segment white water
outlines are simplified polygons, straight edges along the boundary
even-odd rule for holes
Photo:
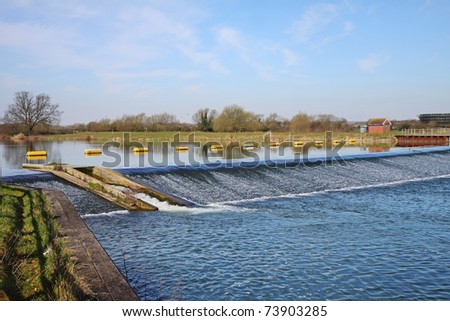
[[[443,175],[421,178],[417,178],[402,180],[398,181],[367,185],[363,186],[347,187],[332,189],[327,189],[322,191],[318,191],[303,193],[293,194],[289,194],[273,196],[267,196],[259,197],[248,199],[232,201],[228,201],[208,204],[211,206],[217,206],[227,204],[239,204],[245,202],[255,202],[269,200],[287,198],[294,198],[305,197],[336,192],[340,192],[360,190],[400,185],[416,182],[428,181],[438,179],[450,178],[450,174],[445,174],[447,175]]]

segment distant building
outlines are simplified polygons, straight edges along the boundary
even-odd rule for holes
[[[450,124],[450,113],[433,113],[431,114],[420,114],[419,116],[419,120],[422,122],[428,123],[431,122],[435,122],[439,124]]]
[[[369,134],[377,133],[379,134],[386,133],[391,131],[391,122],[386,118],[373,118],[368,121],[367,126],[367,130]]]

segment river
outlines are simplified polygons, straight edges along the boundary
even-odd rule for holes
[[[259,165],[246,167],[239,163],[234,166],[208,169],[191,167],[167,166],[163,169],[130,174],[137,180],[195,202],[197,206],[189,208],[165,205],[157,212],[130,212],[122,210],[82,190],[56,179],[28,177],[20,183],[38,187],[63,189],[85,221],[141,298],[145,300],[450,300],[450,212],[447,205],[450,192],[450,153],[447,148],[437,152],[403,156],[351,159],[338,162],[301,164],[292,167]],[[91,164],[91,158],[83,158],[82,150],[93,146],[68,143],[62,147],[51,147],[65,159],[76,152],[72,160]],[[368,150],[347,148],[341,151],[344,155],[367,154]],[[5,172],[14,173],[19,169],[3,159],[8,168]],[[274,152],[257,151],[261,158]],[[273,158],[293,157],[293,152]],[[388,152],[402,152],[396,149]]]

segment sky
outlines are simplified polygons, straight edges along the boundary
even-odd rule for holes
[[[105,119],[114,119],[126,114],[145,113],[149,115],[166,112],[176,115],[182,122],[192,122],[191,117],[200,107],[221,110],[226,106],[236,104],[252,112],[266,116],[274,112],[288,119],[300,112],[311,114],[329,114],[355,121],[376,117],[387,117],[391,119],[415,119],[420,113],[450,112],[450,0],[412,0],[386,1],[340,0],[332,1],[272,0],[128,0],[79,0],[0,0],[0,117],[13,101],[16,91],[29,91],[34,94],[47,93],[63,110],[62,125]]]

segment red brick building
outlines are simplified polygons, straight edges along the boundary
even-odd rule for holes
[[[368,132],[369,134],[380,133],[378,134],[386,133],[391,131],[391,122],[386,118],[373,118],[368,121]]]

